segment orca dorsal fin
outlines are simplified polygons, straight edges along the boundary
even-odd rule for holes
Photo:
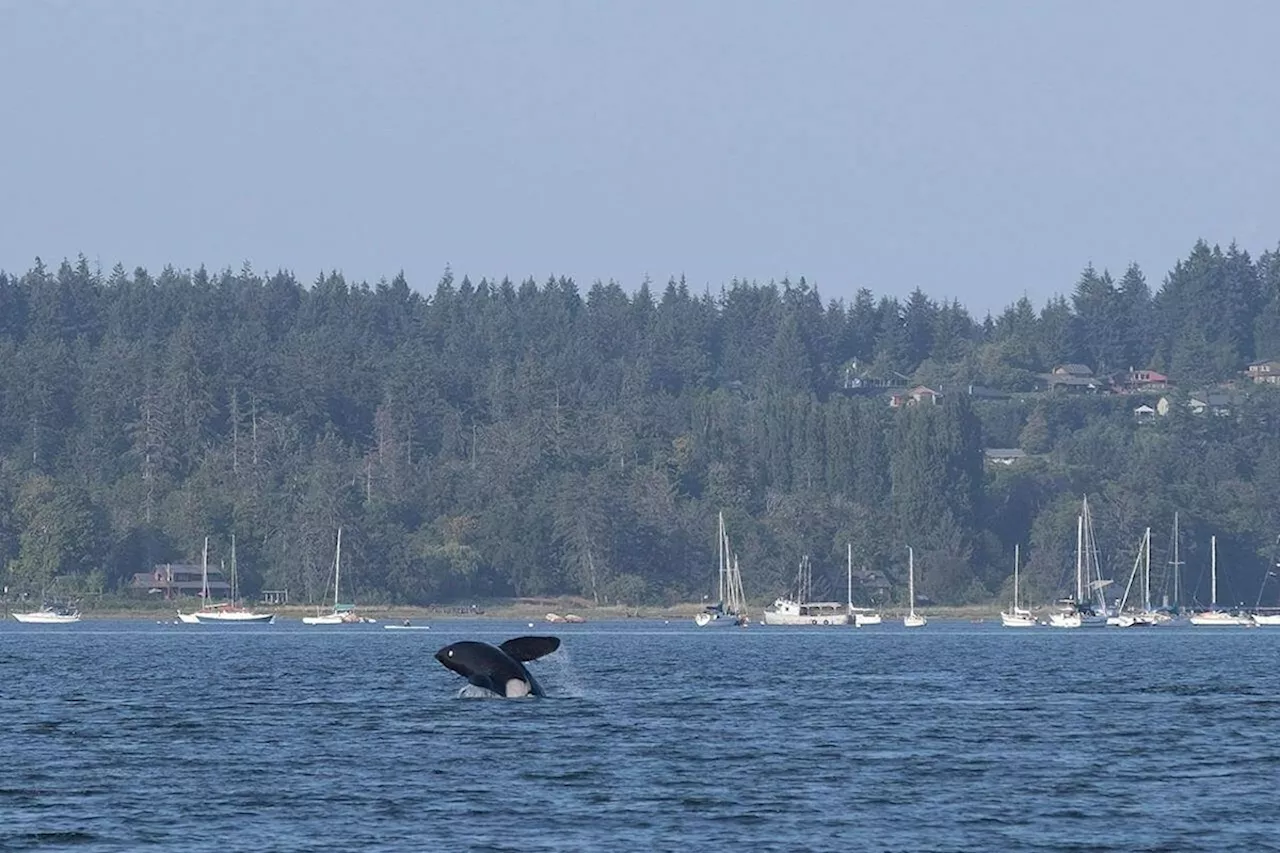
[[[558,637],[536,636],[525,636],[510,639],[502,643],[499,648],[513,659],[522,663],[532,661],[555,652],[559,647],[561,642]]]

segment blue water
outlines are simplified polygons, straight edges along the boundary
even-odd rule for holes
[[[1058,631],[937,622],[912,633],[892,624],[870,629],[710,631],[643,621],[558,626],[442,621],[429,631],[385,631],[381,625],[308,628],[292,622],[250,629],[90,621],[71,626],[0,626],[0,849],[227,851],[232,850],[805,850],[835,847],[866,851],[1277,850],[1274,795],[1280,779],[1280,630],[1184,629]],[[507,701],[457,698],[463,681],[431,659],[436,648],[465,637],[496,642],[521,633],[555,633],[564,639],[560,653],[531,665],[551,698]]]

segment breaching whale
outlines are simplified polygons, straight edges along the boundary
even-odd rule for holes
[[[523,664],[553,653],[560,647],[560,638],[543,636],[525,636],[509,639],[496,647],[487,643],[475,641],[461,641],[442,648],[435,653],[435,658],[447,668],[465,677],[471,684],[488,690],[499,696],[510,698],[545,695],[540,685]]]

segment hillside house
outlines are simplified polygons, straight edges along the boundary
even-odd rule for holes
[[[1230,394],[1218,392],[1208,392],[1210,393],[1194,394],[1189,397],[1187,404],[1193,413],[1199,415],[1207,413],[1217,416],[1224,417],[1231,415],[1235,401]]]
[[[985,448],[983,451],[985,464],[992,465],[1010,466],[1028,458],[1028,454],[1020,448]]]
[[[1120,380],[1119,384],[1128,392],[1138,392],[1167,389],[1173,384],[1167,376],[1153,370],[1136,370],[1131,368]]]
[[[200,565],[167,563],[154,566],[151,572],[135,573],[129,586],[129,592],[164,596],[165,600],[200,595],[203,588],[203,570]],[[210,599],[227,598],[230,594],[230,587],[221,570],[211,567],[207,571]]]
[[[899,408],[919,404],[937,404],[942,398],[942,393],[923,385],[919,385],[909,390],[893,392],[889,395],[889,404],[891,408]]]
[[[1092,369],[1084,365],[1076,363],[1068,363],[1056,366],[1050,374],[1042,374],[1038,377],[1047,390],[1052,392],[1097,393],[1106,390],[1108,382],[1094,375]]]
[[[1253,382],[1260,384],[1267,384],[1280,385],[1280,359],[1266,359],[1251,363],[1248,367],[1246,373]]]

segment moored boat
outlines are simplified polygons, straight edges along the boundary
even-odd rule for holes
[[[746,627],[748,619],[737,556],[732,553],[725,528],[722,511],[718,517],[718,600],[713,604],[708,605],[694,617],[695,625],[701,628],[732,627]]]
[[[805,555],[801,560],[797,575],[797,592],[795,598],[778,597],[771,607],[764,610],[763,620],[765,625],[778,626],[831,626],[848,625],[849,615],[838,601],[811,601],[812,579],[809,557]]]
[[[206,607],[192,615],[197,622],[203,624],[260,625],[274,623],[275,613],[257,613],[238,604],[238,588],[235,539],[233,534],[231,556],[231,601]]]
[[[22,613],[11,613],[17,621],[28,624],[68,624],[80,621],[80,614],[77,609],[63,606],[44,606],[39,610]]]
[[[1087,496],[1082,499],[1081,511],[1077,518],[1076,577],[1074,598],[1061,600],[1062,610],[1049,615],[1047,624],[1052,628],[1106,627],[1108,615],[1103,591],[1110,581],[1101,578],[1101,568],[1097,553]]]
[[[914,554],[912,546],[908,546],[909,556],[909,585],[908,589],[909,605],[909,612],[903,619],[904,627],[908,628],[925,626],[928,622],[924,615],[916,613],[914,608],[915,602],[914,579]]]
[[[1208,610],[1195,613],[1189,619],[1190,625],[1200,627],[1248,627],[1258,624],[1254,619],[1247,615],[1220,610],[1217,605],[1216,536],[1211,536],[1211,602]]]
[[[1012,610],[1000,612],[1003,627],[1023,628],[1034,627],[1037,623],[1031,611],[1019,606],[1019,572],[1020,552],[1019,545],[1015,543],[1015,552],[1013,602]]]
[[[325,626],[363,623],[376,621],[361,616],[356,612],[354,604],[339,604],[340,596],[340,581],[342,530],[339,526],[337,533],[337,542],[335,551],[334,574],[334,602],[333,609],[328,613],[317,612],[315,616],[303,617],[301,621],[304,625],[319,626]]]

